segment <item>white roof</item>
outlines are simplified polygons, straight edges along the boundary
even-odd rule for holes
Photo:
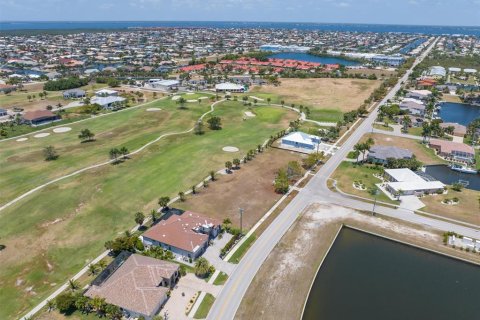
[[[91,99],[91,103],[96,104],[94,103],[101,105],[101,106],[105,106],[112,103],[118,102],[122,102],[126,100],[125,98],[116,96],[107,96],[105,97],[95,97]]]
[[[418,95],[427,96],[432,94],[432,92],[428,90],[410,90],[410,93],[413,94]]]
[[[301,132],[296,131],[298,132],[293,132],[282,138],[282,140],[286,140],[294,142],[299,143],[314,145],[316,143],[315,142],[311,140],[315,139],[319,140],[318,136],[311,135]]]
[[[227,82],[225,83],[220,83],[215,86],[216,89],[221,90],[240,90],[245,88],[241,85],[236,84]]]
[[[99,95],[112,95],[118,93],[117,91],[108,89],[103,89],[98,91],[94,94]]]
[[[160,81],[156,81],[152,83],[156,85],[167,86],[171,86],[178,85],[179,83],[179,81],[175,80],[158,80]]]
[[[401,168],[399,169],[386,169],[385,172],[393,178],[397,182],[389,182],[388,185],[395,190],[398,191],[400,190],[405,191],[428,190],[429,189],[441,189],[445,186],[442,182],[438,181],[427,181],[408,168]]]
[[[461,70],[461,68],[455,67],[450,67],[447,69],[451,72],[460,72]]]
[[[475,69],[466,68],[465,70],[464,68],[464,72],[467,73],[477,73],[477,70]]]

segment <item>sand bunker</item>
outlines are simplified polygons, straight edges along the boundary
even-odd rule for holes
[[[163,109],[157,108],[149,108],[145,110],[148,112],[155,112],[160,111]]]
[[[189,95],[193,95],[195,93],[193,92],[188,92],[185,94]]]
[[[237,152],[240,150],[236,147],[230,146],[226,146],[222,148],[223,151],[228,152]]]
[[[264,99],[256,97],[257,96],[249,96],[249,98],[254,99],[258,101],[264,101]]]
[[[20,138],[15,141],[20,142],[26,141],[29,139],[27,138]]]
[[[175,101],[181,98],[181,96],[175,95],[177,96],[173,96],[172,99],[174,101]]]
[[[50,135],[50,133],[46,132],[45,133],[41,133],[34,135],[34,138],[41,138],[46,137]]]
[[[248,117],[255,117],[256,115],[249,111],[246,111],[244,114]]]
[[[56,133],[63,133],[71,131],[73,129],[70,127],[61,127],[53,129],[53,132]]]

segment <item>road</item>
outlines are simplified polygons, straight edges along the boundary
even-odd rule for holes
[[[346,157],[348,153],[364,134],[370,132],[374,121],[377,117],[378,107],[369,114],[369,115],[351,135],[337,152],[323,165],[309,182],[268,227],[254,243],[240,262],[235,270],[230,276],[222,291],[215,301],[207,319],[212,320],[222,320],[233,319],[245,293],[258,270],[269,254],[295,221],[300,213],[309,205],[316,202],[327,202],[349,207],[360,210],[372,210],[371,204],[356,200],[331,191],[327,186],[328,179],[338,166]],[[418,215],[404,209],[394,209],[377,205],[376,212],[384,215],[427,226],[442,230],[451,230],[463,235],[479,238],[480,234],[478,230]],[[384,104],[389,99],[393,98],[403,82],[407,80],[414,67],[424,59],[435,45],[437,38],[432,43],[416,60],[414,64],[390,91],[378,105]]]

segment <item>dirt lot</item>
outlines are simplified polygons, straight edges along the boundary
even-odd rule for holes
[[[253,88],[253,92],[273,93],[282,97],[286,102],[291,103],[301,104],[315,108],[338,109],[343,112],[350,111],[358,108],[369,96],[373,90],[379,86],[381,82],[377,81],[358,79],[329,79],[325,78],[319,79],[288,79],[282,78],[280,87],[266,86]]]
[[[363,136],[361,141],[365,141],[370,137],[374,139],[375,145],[394,146],[401,148],[407,149],[413,152],[419,161],[425,164],[440,164],[444,162],[435,155],[433,150],[429,149],[422,144],[421,141],[398,137],[380,134],[367,134]]]
[[[462,101],[459,96],[455,95],[445,94],[444,93],[441,99],[448,102],[458,103],[462,103]]]
[[[226,218],[230,218],[233,224],[238,227],[239,225],[239,208],[244,208],[243,221],[243,229],[250,229],[273,205],[282,196],[274,192],[272,184],[278,169],[286,167],[287,163],[294,160],[300,162],[303,156],[297,153],[271,148],[261,154],[256,156],[255,159],[242,166],[240,170],[235,170],[234,173],[220,176],[218,180],[209,184],[207,188],[199,188],[197,195],[188,195],[186,202],[177,202],[172,206],[185,210],[191,210],[222,220]]]
[[[285,235],[269,256],[260,269],[249,288],[234,319],[300,319],[304,303],[312,281],[323,258],[342,223],[371,232],[453,255],[480,262],[480,256],[443,246],[441,235],[437,232],[414,225],[407,224],[389,219],[368,216],[353,210],[327,204],[314,204],[307,209]]]
[[[387,78],[396,73],[397,72],[393,70],[377,69],[370,69],[364,68],[366,69],[352,69],[347,71],[347,74],[357,74],[368,75],[375,74],[379,79],[386,78]]]

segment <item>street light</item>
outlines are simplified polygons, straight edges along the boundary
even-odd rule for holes
[[[239,207],[240,219],[240,233],[242,233],[242,221],[244,209],[240,208]]]

